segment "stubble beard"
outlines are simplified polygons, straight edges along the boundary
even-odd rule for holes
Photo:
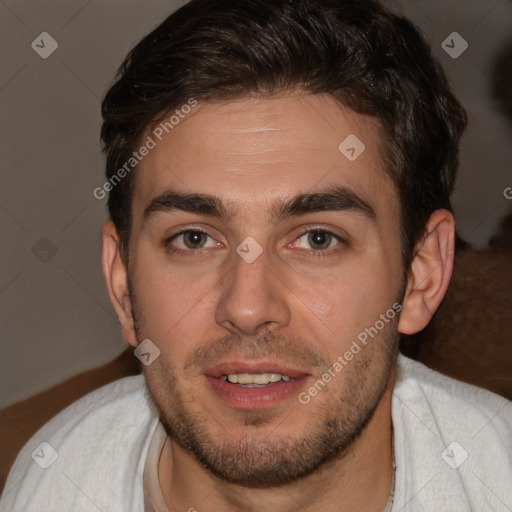
[[[339,379],[336,393],[329,389],[333,381],[319,394],[330,393],[329,398],[318,405],[318,397],[312,399],[310,403],[301,407],[311,407],[311,419],[303,426],[301,434],[296,437],[272,435],[272,427],[288,421],[293,423],[293,415],[279,417],[274,410],[239,411],[223,426],[219,424],[220,420],[209,417],[207,411],[188,390],[177,381],[175,368],[164,366],[160,358],[150,366],[143,369],[152,399],[159,413],[161,422],[170,438],[188,452],[192,454],[199,463],[221,480],[248,487],[269,488],[291,483],[303,478],[344,457],[350,450],[372,418],[382,398],[390,380],[398,351],[398,332],[389,324],[379,338],[375,337],[333,380]],[[262,436],[262,429],[270,433]]]

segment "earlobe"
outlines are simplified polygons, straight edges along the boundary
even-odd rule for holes
[[[452,274],[454,259],[455,222],[453,215],[449,211],[442,209],[436,211],[432,214],[426,227],[426,235],[417,246],[416,254],[411,264],[398,330],[404,334],[413,334],[425,328],[445,296]]]
[[[127,269],[122,259],[120,249],[120,239],[114,224],[112,221],[107,221],[102,228],[102,239],[103,243],[102,254],[102,267],[110,299],[113,306],[121,328],[123,336],[128,343],[134,346],[137,346],[136,334],[134,328],[129,295]]]

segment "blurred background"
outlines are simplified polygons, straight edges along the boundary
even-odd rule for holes
[[[2,59],[0,74],[0,102],[3,120],[0,141],[0,233],[3,242],[0,247],[0,408],[37,393],[73,375],[111,360],[126,348],[105,289],[100,263],[100,227],[107,218],[106,199],[95,199],[92,191],[104,183],[104,159],[100,149],[101,101],[126,53],[148,32],[184,2],[157,0],[147,2],[132,0],[0,0],[0,35]],[[420,27],[441,62],[469,116],[469,124],[461,149],[461,164],[454,202],[459,234],[477,248],[485,247],[501,220],[512,208],[512,198],[506,192],[512,185],[512,124],[507,120],[506,109],[496,98],[494,79],[498,62],[501,70],[512,68],[510,53],[512,33],[512,2],[508,0],[391,0],[384,3],[410,18]]]

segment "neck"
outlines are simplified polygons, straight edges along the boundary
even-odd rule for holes
[[[166,443],[159,464],[159,479],[163,494],[169,510],[196,510],[206,509],[214,512],[249,511],[263,508],[269,512],[293,512],[300,508],[313,512],[346,512],[356,510],[364,510],[370,512],[381,512],[385,508],[390,494],[393,474],[393,437],[391,417],[391,399],[395,378],[394,374],[375,412],[367,426],[342,457],[327,464],[312,474],[285,486],[264,489],[243,487],[239,485],[223,482],[199,464],[193,456],[173,441]]]

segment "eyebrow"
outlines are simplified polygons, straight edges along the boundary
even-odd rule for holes
[[[317,192],[300,194],[286,200],[278,200],[272,207],[270,211],[271,222],[276,224],[290,217],[307,215],[311,213],[333,211],[351,211],[361,214],[373,222],[376,218],[375,212],[370,204],[354,192],[346,187],[336,186]],[[218,197],[206,194],[180,192],[173,190],[168,190],[153,199],[145,209],[143,215],[144,224],[152,217],[160,212],[170,213],[174,211],[180,211],[214,217],[226,223],[236,214],[237,210],[223,203]]]

